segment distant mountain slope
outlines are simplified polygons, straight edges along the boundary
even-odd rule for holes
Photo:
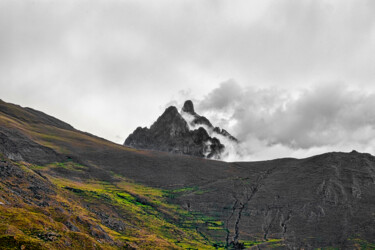
[[[220,159],[222,154],[225,149],[225,145],[219,140],[222,139],[230,141],[237,144],[238,140],[226,131],[212,125],[210,121],[206,117],[198,115],[195,111],[192,101],[188,100],[184,104],[180,114],[175,106],[168,107],[165,111],[149,129],[139,127],[125,139],[124,145],[140,149],[148,149],[196,156],[216,159]]]
[[[282,159],[258,162],[229,163],[161,152],[138,150],[122,146],[74,129],[47,122],[32,111],[3,102],[0,108],[0,248],[18,249],[24,246],[30,249],[98,249],[139,248],[143,249],[188,248],[198,249],[221,248],[239,249],[255,247],[261,249],[311,249],[316,248],[373,249],[375,245],[375,158],[368,154],[362,154],[354,151],[350,153],[329,153],[304,159]]]
[[[3,114],[6,114],[11,116],[21,121],[22,121],[33,124],[33,123],[37,124],[41,124],[48,125],[63,129],[70,130],[74,130],[74,128],[70,125],[64,122],[46,114],[42,112],[35,110],[31,108],[22,108],[21,106],[8,103],[3,102],[5,101],[0,100],[0,109]]]

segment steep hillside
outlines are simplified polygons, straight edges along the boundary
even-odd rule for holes
[[[23,245],[28,249],[51,248],[129,248],[194,248],[198,249],[217,248],[305,248],[330,247],[353,248],[375,248],[375,158],[369,154],[351,153],[329,153],[305,159],[283,159],[261,162],[228,163],[189,156],[138,150],[115,144],[100,138],[76,130],[67,124],[40,112],[1,102],[0,109],[0,151],[2,155],[0,163],[0,246],[17,249]]]

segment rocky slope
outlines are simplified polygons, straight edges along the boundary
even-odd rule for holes
[[[293,159],[283,159],[265,162],[243,163],[232,163],[228,170],[241,173],[225,179],[215,180],[199,187],[193,192],[187,192],[179,197],[179,203],[190,209],[199,211],[210,216],[217,216],[225,223],[219,237],[226,239],[228,244],[232,243],[240,247],[241,239],[261,239],[282,239],[286,248],[293,249],[312,249],[320,247],[332,247],[353,249],[367,247],[373,249],[375,236],[375,206],[375,157],[353,151],[349,153],[329,153],[301,160]]]
[[[11,104],[3,103],[7,108],[5,113],[0,105],[0,127],[2,131],[2,140],[0,158],[0,249],[114,249],[129,248],[152,249],[239,249],[243,248],[266,249],[304,249],[327,248],[354,249],[375,249],[375,156],[356,152],[346,153],[328,153],[304,159],[281,159],[257,162],[228,163],[200,158],[154,151],[145,151],[122,146],[71,128],[64,128],[38,116],[26,109]]]
[[[232,142],[236,143],[237,139],[232,136],[226,131],[217,127],[214,127],[206,117],[198,115],[195,111],[192,101],[189,100],[185,102],[180,114],[176,107],[172,106],[166,109],[165,111],[149,129],[139,127],[125,140],[124,145],[140,149],[146,149],[176,153],[216,159],[220,159],[222,154],[225,149],[225,145],[216,137],[220,136],[227,139]]]

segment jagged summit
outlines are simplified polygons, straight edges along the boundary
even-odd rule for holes
[[[169,106],[165,111],[150,128],[150,130],[156,130],[164,128],[164,129],[176,125],[183,131],[187,131],[187,125],[186,121],[182,118],[178,111],[176,107],[172,106]]]
[[[237,142],[237,139],[232,136],[226,131],[212,125],[210,121],[206,117],[198,115],[195,111],[193,102],[188,100],[184,103],[180,114],[175,106],[168,107],[164,112],[150,128],[143,128],[139,127],[125,140],[124,145],[140,149],[147,149],[170,152],[174,153],[191,155],[216,159],[220,159],[225,147],[221,139]]]
[[[171,106],[167,108],[163,114],[170,114],[177,115],[179,113],[176,107],[175,106]]]

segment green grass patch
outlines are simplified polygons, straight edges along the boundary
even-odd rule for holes
[[[17,210],[7,207],[3,207],[4,211],[0,211],[0,235],[8,237],[3,239],[8,241],[18,249],[25,242],[33,242],[40,245],[46,249],[67,249],[59,243],[69,242],[69,247],[84,248],[91,248],[96,244],[101,249],[110,249],[114,247],[107,238],[110,237],[115,242],[121,242],[122,246],[146,249],[215,249],[211,240],[203,233],[207,231],[221,230],[223,223],[214,218],[198,213],[190,212],[177,205],[170,203],[168,196],[171,191],[144,186],[128,180],[119,175],[115,177],[113,183],[91,179],[84,179],[78,175],[71,175],[66,173],[87,172],[87,167],[71,161],[65,161],[42,166],[20,163],[19,167],[29,175],[35,175],[34,169],[44,177],[39,181],[45,181],[49,180],[52,184],[54,192],[49,194],[49,204],[44,207],[32,205],[25,205]],[[180,194],[199,191],[197,187],[189,187],[172,191],[172,193]],[[68,225],[74,224],[75,231],[67,230]],[[8,226],[14,228],[14,234],[10,233]],[[26,189],[29,185],[23,185]]]
[[[123,179],[116,183],[100,182],[94,180],[83,183],[61,178],[52,179],[55,184],[62,187],[69,192],[80,197],[84,201],[90,203],[90,207],[95,206],[103,206],[113,207],[125,217],[128,224],[132,225],[135,229],[126,233],[121,233],[115,237],[120,240],[127,239],[138,245],[142,245],[144,241],[153,241],[166,247],[168,246],[183,247],[194,249],[208,249],[213,248],[211,243],[198,232],[196,230],[197,224],[219,228],[222,224],[212,218],[204,216],[198,213],[190,213],[176,205],[171,204],[167,202],[166,195],[169,191],[143,186],[135,183],[129,182]],[[180,189],[179,192],[185,192]]]

